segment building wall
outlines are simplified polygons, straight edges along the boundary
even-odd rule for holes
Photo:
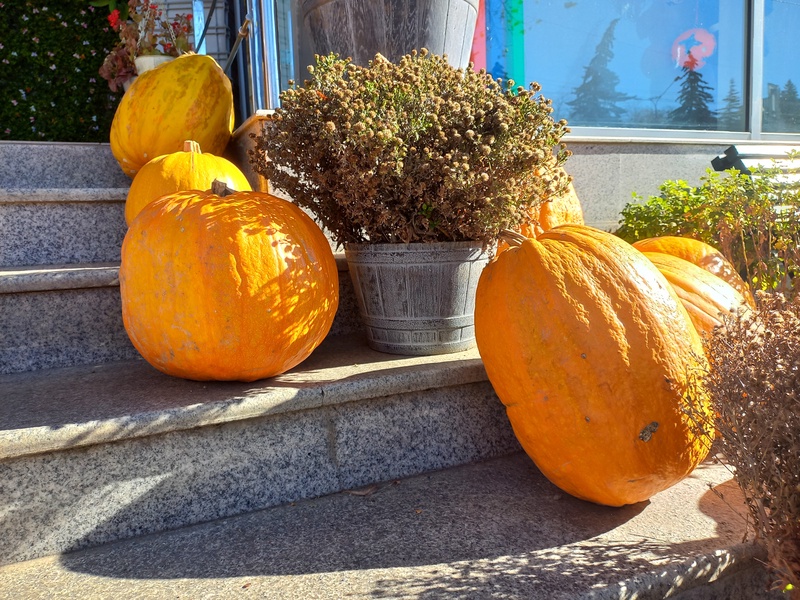
[[[711,166],[711,159],[722,153],[730,144],[610,141],[566,141],[567,146],[573,153],[564,167],[573,176],[575,188],[582,205],[587,224],[609,231],[615,230],[619,226],[620,212],[632,199],[633,191],[646,198],[652,195],[658,195],[658,187],[667,179],[682,179],[693,185],[699,184],[701,178]]]

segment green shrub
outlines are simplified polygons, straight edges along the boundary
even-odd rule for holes
[[[792,286],[792,278],[800,269],[800,191],[780,184],[778,170],[757,171],[752,178],[732,169],[722,174],[709,170],[699,186],[694,187],[681,180],[667,181],[660,187],[660,195],[644,201],[638,196],[624,208],[617,235],[630,242],[645,238],[666,235],[693,237],[718,248],[755,289],[789,291]]]
[[[107,54],[117,41],[118,35],[109,27],[106,9],[90,7],[87,0],[0,0],[0,140],[15,140],[108,142],[111,121],[121,94],[113,94],[98,72]]]

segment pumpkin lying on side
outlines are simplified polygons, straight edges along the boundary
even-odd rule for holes
[[[222,197],[212,192],[187,191],[165,196],[147,205],[133,222],[123,241],[120,274],[123,323],[134,346],[150,364],[169,375],[198,380],[232,380],[251,381],[280,374],[305,360],[329,332],[338,304],[338,272],[330,246],[320,228],[294,204],[262,192],[241,192]]]
[[[110,144],[112,153],[125,173],[132,177],[148,162],[155,157],[179,151],[187,138],[197,141],[204,150],[214,155],[222,155],[232,135],[234,120],[233,98],[230,80],[211,56],[193,54],[185,54],[140,75],[122,98],[113,118],[110,133]]]
[[[547,478],[568,493],[591,502],[615,506],[642,501],[680,481],[707,455],[714,427],[700,434],[682,409],[682,400],[690,391],[701,412],[712,415],[706,396],[695,385],[694,373],[707,367],[702,343],[686,311],[665,278],[644,255],[616,236],[587,226],[563,225],[531,239],[513,235],[516,246],[501,254],[483,270],[476,294],[475,331],[478,348],[492,385],[505,407],[518,441]]]
[[[155,158],[144,165],[134,178],[128,193],[125,206],[125,216],[128,226],[146,205],[162,196],[180,191],[209,189],[215,180],[222,182],[232,189],[240,191],[251,191],[252,189],[246,177],[239,168],[226,159],[209,154],[203,154],[199,144],[193,140],[186,140],[182,151],[164,155]]]
[[[722,317],[747,304],[741,293],[723,279],[688,261],[673,255],[659,252],[644,252],[643,254],[657,267],[671,285],[686,309],[697,331],[702,335],[710,335],[715,327],[722,324]]]
[[[677,236],[659,236],[636,241],[633,246],[643,252],[658,252],[672,255],[686,260],[719,277],[735,288],[745,299],[750,308],[755,308],[755,301],[750,287],[737,272],[735,268],[725,257],[721,252],[712,246],[696,239]]]

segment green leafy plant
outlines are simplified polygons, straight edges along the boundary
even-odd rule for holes
[[[616,234],[629,242],[662,235],[675,235],[693,237],[718,248],[754,289],[788,291],[792,289],[794,277],[800,269],[800,189],[784,184],[778,169],[762,169],[749,176],[735,170],[719,173],[709,170],[699,186],[692,186],[681,180],[667,181],[660,187],[660,194],[645,200],[638,196],[622,210],[620,226]]]
[[[782,294],[761,294],[757,310],[747,310],[724,317],[724,327],[716,328],[706,343],[711,369],[703,378],[716,414],[717,440],[715,444],[724,457],[724,462],[732,467],[735,478],[743,492],[758,542],[766,547],[769,565],[779,586],[794,599],[800,598],[800,296],[789,302]],[[705,415],[689,407],[690,412],[700,424]]]
[[[111,122],[119,97],[111,93],[98,74],[98,70],[117,38],[108,23],[104,11],[88,6],[84,0],[16,0],[0,0],[0,140],[107,142]]]
[[[554,122],[550,101],[538,94],[539,85],[514,88],[513,80],[503,84],[483,71],[454,69],[445,58],[421,50],[392,63],[379,55],[365,68],[333,55],[318,58],[302,88],[293,85],[281,94],[281,107],[256,138],[251,160],[255,170],[317,216],[339,243],[368,241],[378,243],[476,240],[490,244],[501,229],[517,226],[533,207],[566,189],[569,179],[560,167],[570,153],[559,143],[567,129],[565,121]]]

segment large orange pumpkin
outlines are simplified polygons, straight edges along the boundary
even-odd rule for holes
[[[215,180],[223,183],[232,189],[239,191],[252,191],[250,183],[238,167],[224,158],[202,153],[199,144],[193,140],[186,140],[182,151],[159,156],[145,164],[135,176],[128,193],[125,206],[125,216],[128,226],[146,205],[162,196],[180,191],[209,189]]]
[[[110,134],[110,142],[112,153],[125,173],[132,177],[148,162],[155,157],[179,151],[187,138],[197,141],[204,150],[214,155],[222,155],[231,137],[234,121],[233,100],[231,82],[211,56],[193,54],[185,54],[140,75],[122,98],[113,118]]]
[[[476,295],[475,325],[476,341],[490,381],[504,405],[518,440],[546,477],[568,493],[593,502],[615,506],[642,501],[681,480],[707,455],[712,429],[699,436],[681,406],[682,397],[691,390],[700,410],[711,415],[706,396],[693,383],[693,375],[707,366],[700,337],[668,282],[646,257],[616,236],[587,226],[563,225],[531,239],[517,238],[519,245],[501,254],[482,273]]]
[[[241,192],[222,197],[211,192],[187,191],[166,196],[146,206],[129,228],[123,243],[120,276],[123,323],[134,346],[150,364],[169,375],[198,380],[233,380],[250,381],[280,374],[304,360],[325,337],[333,321],[338,304],[338,272],[329,243],[317,225],[296,205],[265,193]]]
[[[688,261],[673,255],[659,252],[644,252],[645,256],[657,267],[671,285],[686,309],[697,331],[703,335],[710,335],[715,327],[722,324],[721,318],[737,308],[746,305],[746,300],[733,286],[706,270]]]
[[[736,271],[735,267],[729,262],[721,252],[712,246],[696,239],[678,236],[659,236],[636,241],[633,246],[643,252],[658,252],[673,255],[688,261],[721,278],[735,288],[745,299],[749,306],[755,307],[754,298],[749,286]]]

